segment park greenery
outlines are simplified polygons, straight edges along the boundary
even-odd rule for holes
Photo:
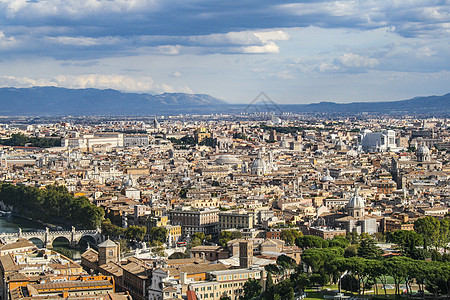
[[[46,138],[32,137],[28,137],[22,134],[18,133],[19,134],[12,134],[10,138],[6,139],[1,139],[0,142],[1,145],[10,146],[25,146],[27,145],[33,147],[45,148],[56,147],[60,147],[61,145],[61,138]]]
[[[28,218],[46,223],[63,225],[68,226],[75,226],[79,228],[90,229],[95,229],[99,227],[104,216],[104,210],[94,205],[85,197],[76,197],[70,193],[64,186],[49,185],[42,189],[36,187],[21,185],[15,185],[7,183],[0,183],[0,202],[6,206],[12,208],[12,211]]]
[[[372,290],[379,298],[388,297],[388,283],[393,285],[396,298],[403,294],[408,297],[417,292],[436,298],[450,294],[450,256],[447,252],[447,246],[449,242],[449,218],[438,219],[433,217],[426,217],[416,220],[415,225],[416,231],[398,231],[386,233],[385,237],[388,242],[395,243],[398,247],[396,253],[384,255],[382,250],[377,246],[373,237],[366,234],[351,233],[346,236],[338,236],[330,240],[325,240],[319,237],[309,235],[295,237],[295,244],[303,250],[301,257],[302,262],[298,265],[293,259],[285,255],[279,256],[276,263],[265,267],[267,274],[267,278],[264,289],[259,282],[253,279],[246,282],[242,299],[295,299],[295,295],[302,295],[306,288],[316,288],[328,285],[336,285],[340,291],[346,291],[353,294],[366,295],[368,290]]]
[[[144,226],[140,226],[132,225],[127,227],[126,229],[111,223],[110,219],[106,219],[102,221],[101,226],[102,233],[106,236],[113,239],[118,240],[124,239],[130,242],[138,242],[146,240],[146,234],[148,234],[148,240],[156,243],[152,246],[159,246],[165,242],[167,235],[167,231],[165,228],[157,227],[152,227],[147,233],[147,228]]]

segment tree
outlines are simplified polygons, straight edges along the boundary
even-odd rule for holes
[[[349,239],[350,244],[355,244],[359,243],[359,237],[357,233],[358,232],[352,231],[354,232],[347,232],[346,237],[348,241]]]
[[[404,257],[394,257],[384,261],[385,270],[386,274],[392,277],[394,281],[395,289],[395,293],[397,296],[400,292],[399,286],[401,282],[405,280],[409,275],[411,259]]]
[[[382,253],[382,252],[381,248],[375,245],[375,241],[369,237],[366,237],[362,238],[358,246],[358,256],[361,257],[368,259],[377,259],[381,257]]]
[[[141,241],[144,239],[147,229],[147,228],[143,226],[139,226],[131,225],[125,231],[125,237],[130,240],[134,240]]]
[[[295,245],[295,240],[302,235],[298,230],[294,229],[285,229],[287,230],[283,230],[280,235],[280,238],[286,242],[286,244],[290,246]]]
[[[344,257],[347,258],[354,257],[358,255],[358,245],[350,245],[345,249],[344,253]]]
[[[118,238],[124,235],[125,231],[125,229],[116,225],[112,224],[110,220],[108,219],[104,219],[101,225],[102,234],[109,237],[114,238]]]
[[[282,273],[282,271],[277,265],[273,264],[269,264],[264,267],[267,272],[271,274],[277,275],[281,275]]]
[[[359,294],[360,288],[359,283],[357,279],[354,276],[347,274],[341,278],[341,287],[344,291],[345,290],[352,292],[358,292]]]
[[[296,238],[295,243],[297,246],[303,249],[318,248],[323,248],[328,247],[328,242],[325,240],[319,237],[310,235],[304,235],[306,236],[301,236]]]
[[[292,298],[291,298],[293,294],[293,287],[292,283],[290,279],[287,279],[282,281],[274,287],[274,300],[275,298],[275,294],[279,295],[280,299],[294,299]]]
[[[249,300],[255,298],[259,296],[261,292],[261,285],[260,285],[258,280],[254,279],[249,279],[244,283],[243,290],[244,295],[240,297],[240,299],[245,300]]]
[[[448,245],[450,242],[450,219],[447,217],[440,220],[439,233],[438,239],[437,242],[437,246],[438,246],[447,250],[448,249]]]
[[[153,244],[160,244],[158,245],[165,243],[167,240],[167,236],[168,232],[166,228],[162,227],[152,227],[148,232],[149,241]]]
[[[283,255],[278,256],[277,260],[277,264],[282,272],[283,274],[283,278],[285,278],[287,273],[291,270],[297,267],[297,262],[296,264],[295,260],[288,256],[283,254]]]
[[[393,232],[389,232],[386,234],[386,238],[388,242],[394,243],[398,245],[404,249],[411,248],[412,244],[416,246],[422,246],[423,244],[423,238],[421,235],[414,231],[404,230],[398,230]]]
[[[299,292],[303,293],[304,289],[308,286],[310,285],[310,281],[308,275],[304,273],[297,273],[292,276],[292,278],[293,282],[297,288]]]
[[[339,247],[344,248],[344,249],[348,247],[350,243],[345,237],[341,236],[335,236],[334,238],[328,241],[328,246],[331,247]]]
[[[273,298],[273,287],[274,285],[271,273],[269,272],[268,271],[267,275],[265,287],[263,294],[265,300],[272,300]]]
[[[309,282],[314,285],[320,286],[324,286],[329,280],[329,278],[326,274],[320,273],[314,273],[316,274],[312,274],[309,278]]]
[[[219,236],[219,245],[224,246],[228,245],[227,244],[230,240],[242,238],[242,233],[239,231],[222,231]]]
[[[341,248],[326,248],[324,249],[310,249],[304,250],[301,256],[303,262],[310,268],[313,273],[324,273],[325,263],[337,257],[342,257],[344,250]]]
[[[428,217],[421,218],[415,221],[414,224],[415,231],[419,234],[423,236],[424,240],[424,248],[427,250],[429,246],[438,246],[438,243],[440,231],[440,222],[435,218],[430,216],[426,216]]]

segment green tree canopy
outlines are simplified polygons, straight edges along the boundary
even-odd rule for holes
[[[375,242],[372,238],[368,237],[365,237],[361,239],[359,244],[358,247],[357,255],[360,257],[368,259],[376,259],[380,258],[383,252],[382,251],[380,247],[376,246]]]
[[[298,237],[302,236],[302,233],[295,229],[285,229],[287,230],[283,230],[280,235],[280,238],[285,241],[286,245],[292,246],[295,245],[295,241]]]
[[[154,242],[158,244],[162,244],[166,242],[168,233],[167,229],[163,227],[152,227],[148,232],[149,241],[152,242]]]
[[[328,242],[325,240],[319,237],[310,235],[304,235],[306,236],[301,236],[296,238],[295,240],[295,244],[299,247],[303,249],[318,248],[323,248],[328,247]]]
[[[417,219],[414,224],[415,231],[419,234],[423,236],[424,242],[424,248],[427,249],[431,246],[435,246],[437,247],[439,243],[440,227],[441,224],[438,219],[430,216],[425,217]]]
[[[230,240],[242,238],[242,233],[239,231],[221,231],[219,237],[219,245],[223,246],[227,246],[227,244]]]
[[[249,279],[244,283],[243,290],[243,294],[245,294],[239,298],[243,300],[248,300],[253,299],[259,296],[261,293],[262,288],[258,280],[254,279]]]
[[[125,231],[125,237],[130,240],[142,241],[144,238],[147,231],[147,228],[144,226],[140,226],[130,225]]]

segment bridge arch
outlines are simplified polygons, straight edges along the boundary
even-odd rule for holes
[[[4,241],[8,241],[15,242],[19,238],[24,238],[32,241],[34,238],[39,247],[43,242],[44,246],[48,246],[51,247],[55,240],[61,240],[62,237],[64,241],[68,240],[69,244],[78,244],[82,239],[90,241],[90,243],[96,245],[102,242],[104,238],[102,235],[100,230],[81,230],[77,231],[73,226],[71,230],[50,231],[48,227],[44,231],[28,232],[24,232],[19,228],[19,233],[0,233],[0,240]]]
[[[45,246],[45,244],[43,240],[37,237],[32,237],[27,239],[30,241],[39,248],[44,248]]]
[[[58,236],[54,238],[51,243],[53,247],[64,246],[68,246],[72,243],[71,242],[68,237],[64,236]]]
[[[84,235],[79,239],[78,244],[83,247],[90,245],[89,246],[89,247],[96,246],[100,243],[98,241],[94,236],[90,235]]]

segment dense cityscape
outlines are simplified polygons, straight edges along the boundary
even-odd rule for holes
[[[0,292],[2,299],[111,299],[159,300],[164,299],[210,300],[243,299],[346,299],[353,297],[384,299],[399,297],[436,299],[450,296],[450,225],[449,210],[450,188],[450,120],[434,118],[374,116],[328,116],[292,114],[255,113],[234,115],[187,115],[128,118],[122,117],[5,118],[0,127],[1,149],[0,222],[27,222],[23,229],[19,223],[12,230],[0,232]]]

